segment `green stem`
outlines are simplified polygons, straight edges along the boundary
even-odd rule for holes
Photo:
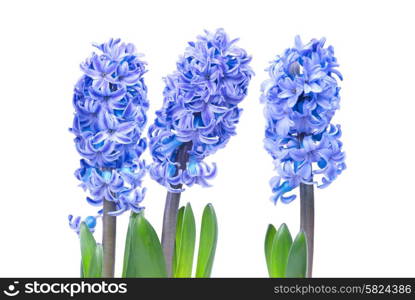
[[[115,202],[111,201],[104,200],[103,207],[103,260],[103,270],[102,274],[103,278],[114,278],[115,258],[116,233],[116,217],[108,215],[108,212],[115,211]]]

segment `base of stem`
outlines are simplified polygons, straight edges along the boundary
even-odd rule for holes
[[[307,262],[307,277],[312,278],[314,243],[314,186],[301,183],[300,186],[300,217],[301,222],[300,227],[304,232],[306,234],[307,240],[308,257]]]
[[[113,211],[116,209],[115,202],[104,200],[103,207],[103,236],[102,240],[103,246],[103,263],[102,278],[114,278],[115,260],[116,233],[116,217],[108,215],[108,213]]]

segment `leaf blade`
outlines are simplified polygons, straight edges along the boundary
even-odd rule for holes
[[[128,226],[126,238],[124,252],[123,266],[122,277],[125,278],[127,277],[128,267],[129,269],[129,263],[131,248],[131,241],[136,218],[134,212],[132,212],[129,218],[129,224]],[[131,270],[130,270],[129,272],[136,272]]]
[[[103,249],[101,244],[97,244],[96,246],[96,250],[93,258],[91,262],[90,273],[90,277],[93,278],[101,278],[102,276],[103,253]]]
[[[271,278],[272,271],[271,268],[271,259],[272,247],[277,231],[274,226],[275,225],[269,224],[267,230],[265,238],[264,248],[266,261],[268,273]]]
[[[288,228],[284,222],[279,228],[277,232],[272,245],[271,256],[271,277],[278,278],[284,278],[286,274],[286,269],[288,258],[289,252],[291,248],[292,244],[292,237]]]
[[[172,267],[172,271],[173,277],[175,273],[176,275],[177,270],[177,266],[179,258],[178,255],[181,243],[181,236],[183,220],[183,216],[185,208],[183,205],[179,210],[177,215],[176,232],[175,243],[173,259]]]
[[[198,257],[195,277],[200,278],[206,278],[210,277],[213,265],[214,258],[216,250],[218,231],[217,219],[215,211],[212,205],[208,203],[205,207],[202,217],[200,236]]]
[[[96,249],[96,242],[92,234],[87,226],[83,221],[80,226],[80,231],[79,233],[81,250],[82,264],[83,269],[82,270],[82,274],[84,278],[88,278],[91,277],[90,271],[91,269],[91,265],[95,255]]]
[[[178,258],[177,262],[176,271],[173,277],[183,278],[187,278],[191,277],[192,271],[194,253],[196,233],[194,215],[190,203],[188,203],[185,208],[183,214],[183,219],[181,227],[180,237],[180,241],[178,249]]]
[[[149,278],[160,278],[167,277],[165,260],[159,239],[154,229],[148,221],[144,217],[142,213],[134,215],[135,220],[136,219],[132,228],[131,245],[128,262],[126,277]]]
[[[293,243],[289,253],[286,271],[286,277],[291,278],[305,278],[307,270],[307,243],[306,236],[302,230],[296,237]]]

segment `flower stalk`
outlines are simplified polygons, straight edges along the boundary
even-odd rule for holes
[[[112,201],[104,200],[103,207],[103,234],[102,238],[103,244],[103,269],[102,276],[105,278],[114,278],[115,260],[116,233],[116,217],[108,214],[116,210],[116,204]]]
[[[307,247],[308,251],[307,262],[307,277],[310,278],[312,277],[313,260],[314,244],[314,187],[313,185],[301,183],[300,186],[300,226],[301,230],[305,232],[307,240]]]
[[[165,206],[163,220],[162,236],[161,240],[163,251],[166,261],[166,267],[169,278],[172,276],[172,266],[175,243],[177,216],[181,196],[181,192],[175,192],[167,191]],[[192,147],[192,143],[188,142],[181,145],[181,146],[178,150],[177,158],[176,162],[179,164],[179,168],[176,172],[182,171],[186,169],[186,165],[189,159],[189,151]],[[181,190],[183,184],[179,184],[172,187],[176,190]]]
[[[177,193],[167,192],[163,220],[162,236],[161,239],[162,247],[166,262],[166,266],[168,277],[172,277],[172,266],[174,251],[176,230],[177,216],[181,193]]]
[[[307,272],[306,277],[311,278],[312,276],[313,261],[314,239],[314,188],[313,184],[300,183],[300,229],[306,234],[307,242]],[[301,145],[303,142],[305,134],[300,132],[298,139]]]

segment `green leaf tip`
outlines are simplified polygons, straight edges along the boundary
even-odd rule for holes
[[[179,209],[178,220],[176,227],[176,236],[175,257],[175,261],[173,264],[174,273],[173,274],[174,277],[185,278],[191,277],[193,262],[195,244],[196,234],[196,227],[194,215],[190,203],[187,203],[182,213],[181,213]]]
[[[80,230],[79,235],[80,235],[81,257],[82,257],[81,262],[82,266],[81,275],[84,278],[100,278],[102,275],[102,245],[97,245],[95,239],[86,224],[83,221],[80,226]]]
[[[271,277],[281,278],[285,277],[286,269],[288,258],[288,254],[292,245],[292,237],[288,228],[284,222],[279,228],[274,238],[272,245],[271,256],[270,261]]]
[[[205,207],[203,212],[201,225],[198,257],[195,277],[200,278],[205,278],[210,277],[213,265],[216,250],[218,233],[218,227],[216,214],[213,205],[209,203]]]
[[[271,269],[271,259],[272,247],[275,236],[277,232],[274,226],[275,225],[269,224],[266,233],[264,246],[266,262],[269,275],[271,277],[272,272]]]
[[[124,266],[123,277],[144,278],[168,277],[167,276],[165,260],[159,238],[153,227],[146,219],[142,213],[137,214],[132,214],[130,218],[129,228],[127,233],[125,254],[124,255]]]

